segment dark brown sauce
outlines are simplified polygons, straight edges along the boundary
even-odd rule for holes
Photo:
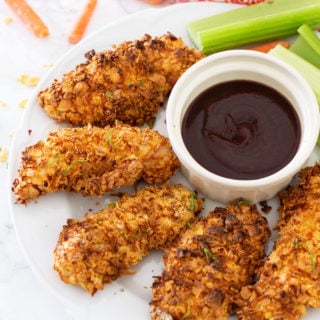
[[[242,80],[236,80],[212,86],[195,98],[189,107],[184,117],[182,125],[182,136],[188,150],[195,160],[209,171],[224,177],[244,180],[261,178],[274,173],[285,166],[294,157],[300,142],[301,129],[299,119],[292,105],[284,96],[274,89],[258,82]]]

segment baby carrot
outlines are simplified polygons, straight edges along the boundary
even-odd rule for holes
[[[269,52],[270,50],[274,48],[279,44],[285,47],[285,48],[289,48],[290,46],[290,45],[289,41],[283,40],[276,40],[274,41],[265,43],[254,47],[251,47],[248,49],[258,51],[265,53]]]
[[[152,4],[160,4],[165,0],[143,0],[146,2]]]
[[[97,0],[88,0],[84,9],[82,13],[74,27],[74,28],[69,35],[68,39],[70,43],[76,43],[81,40],[92,15],[96,6],[97,2]]]
[[[6,3],[19,18],[37,37],[46,37],[49,35],[49,31],[47,27],[40,17],[38,15],[32,8],[25,0],[5,0]]]

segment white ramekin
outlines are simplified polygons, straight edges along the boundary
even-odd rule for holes
[[[263,53],[247,50],[230,50],[214,54],[203,59],[195,64],[185,72],[175,85],[170,95],[166,110],[166,119],[168,134],[173,148],[181,163],[183,173],[194,187],[211,199],[226,203],[239,198],[243,198],[255,203],[264,200],[270,199],[289,184],[293,177],[303,166],[311,154],[316,144],[319,132],[320,119],[317,101],[312,90],[303,77],[289,65],[276,58]],[[256,81],[274,88],[284,95],[293,105],[298,115],[301,126],[301,138],[299,147],[293,159],[284,167],[274,174],[254,180],[241,180],[225,178],[209,171],[200,165],[189,153],[182,138],[181,128],[184,115],[191,102],[202,92],[209,87],[218,83],[240,79]]]

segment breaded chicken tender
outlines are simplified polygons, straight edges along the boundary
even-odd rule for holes
[[[142,178],[149,183],[161,183],[168,180],[179,166],[179,162],[172,150],[168,138],[161,135],[157,132],[148,128],[141,130],[137,127],[131,127],[117,123],[113,128],[109,126],[103,128],[88,126],[81,128],[62,128],[50,133],[46,139],[26,148],[22,155],[22,161],[18,176],[13,183],[13,191],[16,196],[16,203],[25,203],[42,195],[59,190],[77,192],[87,196],[100,196],[117,188],[130,185]]]
[[[227,319],[229,315],[233,313],[234,304],[238,297],[242,286],[252,282],[256,268],[263,258],[265,253],[265,245],[270,235],[270,231],[266,219],[260,214],[255,206],[240,202],[236,204],[230,204],[225,208],[217,208],[206,216],[200,218],[184,233],[178,239],[172,248],[167,250],[164,256],[164,270],[162,275],[155,278],[152,289],[153,296],[151,303],[151,320],[165,320],[188,319],[192,320]]]
[[[150,121],[163,103],[179,77],[193,64],[205,56],[202,53],[186,46],[181,39],[169,33],[158,37],[144,36],[139,40],[124,42],[114,46],[111,50],[100,52],[91,51],[86,54],[87,61],[64,75],[61,81],[56,80],[47,88],[41,91],[38,95],[39,104],[46,112],[50,116],[58,122],[66,121],[74,125],[84,125],[91,124],[102,127],[111,124],[116,120],[132,125],[140,125]]]
[[[278,225],[279,229],[279,237],[273,250],[268,257],[265,263],[259,270],[258,274],[259,280],[253,285],[243,288],[241,292],[241,309],[238,313],[239,319],[246,320],[294,320],[301,319],[306,313],[306,307],[315,308],[320,308],[320,190],[320,167],[318,163],[317,165],[303,169],[300,174],[300,179],[295,187],[290,187],[284,192],[280,193],[280,207],[279,211],[281,215]]]
[[[129,268],[136,264],[153,249],[163,249],[169,246],[180,231],[185,228],[187,223],[192,223],[202,208],[203,200],[194,193],[182,185],[172,185],[166,184],[160,188],[153,186],[142,189],[130,196],[125,194],[116,202],[109,205],[104,209],[94,214],[86,214],[84,218],[79,220],[70,219],[63,228],[54,252],[54,268],[58,273],[63,281],[69,284],[79,285],[85,289],[92,295],[98,290],[103,289],[104,285],[109,283],[123,275],[133,274],[135,272]]]

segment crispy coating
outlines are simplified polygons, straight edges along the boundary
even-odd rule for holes
[[[242,307],[238,314],[241,320],[297,320],[306,314],[306,307],[320,308],[320,264],[320,168],[318,164],[312,167],[301,170],[299,183],[294,187],[290,186],[285,192],[280,193],[280,210],[281,217],[278,224],[279,230],[279,237],[272,252],[258,273],[259,279],[256,284],[243,288],[241,292],[241,303]]]
[[[153,295],[151,303],[151,319],[156,320],[191,319],[189,320],[226,319],[233,311],[233,306],[240,292],[241,287],[252,282],[255,270],[265,253],[265,244],[269,238],[270,232],[266,219],[260,214],[255,206],[240,203],[236,205],[229,204],[226,208],[217,208],[206,216],[201,218],[179,237],[174,247],[167,250],[163,258],[165,267],[162,276],[156,277],[152,287]]]
[[[93,295],[98,289],[103,289],[104,285],[113,281],[121,276],[135,273],[129,267],[136,264],[147,255],[150,249],[162,249],[167,247],[181,230],[185,228],[186,224],[193,221],[202,208],[203,200],[197,197],[195,193],[181,185],[170,186],[166,184],[160,188],[153,186],[139,190],[131,196],[125,194],[116,202],[109,205],[103,210],[94,214],[86,214],[84,218],[80,220],[70,219],[60,234],[58,242],[54,252],[54,268],[59,274],[62,280],[67,283],[81,286]]]
[[[47,114],[59,122],[66,121],[74,125],[85,125],[89,123],[102,127],[111,124],[116,120],[132,125],[140,125],[151,120],[165,100],[175,83],[185,70],[197,61],[204,57],[202,53],[186,46],[181,39],[169,33],[159,37],[143,36],[140,40],[124,42],[114,46],[111,50],[96,53],[94,49],[86,54],[87,62],[79,65],[72,71],[65,74],[61,81],[56,80],[47,88],[38,93],[38,102]]]
[[[141,130],[137,127],[131,127],[118,123],[113,127],[108,126],[103,128],[89,126],[81,128],[61,128],[54,132],[50,133],[46,139],[26,148],[22,155],[22,161],[18,176],[13,183],[13,191],[16,196],[16,203],[25,203],[30,200],[54,191],[62,190],[76,192],[86,195],[95,195],[100,196],[119,187],[127,186],[132,184],[141,178],[150,183],[161,183],[166,181],[172,176],[179,165],[177,158],[171,148],[169,140],[155,131],[148,128]]]

